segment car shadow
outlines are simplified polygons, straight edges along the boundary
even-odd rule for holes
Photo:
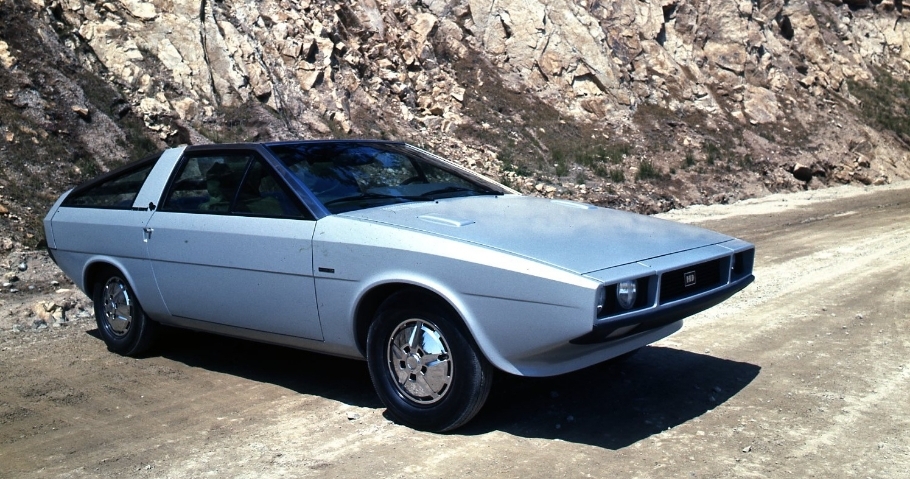
[[[648,346],[624,361],[610,361],[568,374],[549,378],[526,378],[501,374],[494,385],[488,402],[476,418],[456,433],[470,435],[498,430],[521,437],[557,439],[615,450],[625,447],[703,415],[733,397],[757,377],[761,368],[756,365],[665,347]]]
[[[146,357],[160,357],[192,367],[276,385],[298,393],[318,396],[359,407],[382,408],[382,404],[376,395],[364,361],[336,357],[290,348],[190,330],[164,328],[163,333]],[[100,340],[100,333],[95,329],[86,333]]]
[[[757,377],[761,368],[756,365],[665,347],[648,346],[624,361],[610,361],[568,374],[546,378],[524,378],[501,373],[497,374],[490,397],[480,412],[469,424],[451,433],[455,435],[478,435],[499,431],[521,437],[563,440],[610,449],[620,449],[703,415],[733,397]],[[199,332],[168,329],[151,354],[194,367],[277,385],[299,393],[318,396],[359,407],[384,409],[373,388],[365,362]],[[87,333],[101,340],[96,329]]]

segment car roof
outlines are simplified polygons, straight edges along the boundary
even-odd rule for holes
[[[290,140],[263,142],[225,143],[217,143],[189,145],[185,148],[189,151],[215,149],[224,148],[228,149],[233,148],[248,148],[260,146],[268,147],[279,146],[304,145],[331,144],[376,144],[399,145],[405,145],[407,142],[391,140],[363,139],[322,139],[318,140]]]

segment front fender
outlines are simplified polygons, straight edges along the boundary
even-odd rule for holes
[[[461,317],[484,355],[498,368],[513,373],[521,373],[514,363],[517,358],[537,354],[591,330],[595,313],[594,297],[599,282],[558,268],[517,256],[448,238],[342,218],[328,217],[318,222],[314,242],[314,262],[319,313],[326,341],[343,343],[347,347],[358,349],[356,316],[358,307],[371,291],[389,284],[413,285],[434,293],[448,303]]]

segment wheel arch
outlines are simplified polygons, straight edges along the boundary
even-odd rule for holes
[[[129,284],[135,284],[126,269],[120,264],[112,258],[97,258],[88,262],[83,272],[83,290],[90,298],[94,298],[94,289],[97,281],[102,272],[106,270],[115,270],[122,274]]]
[[[439,307],[446,309],[458,323],[465,333],[476,343],[475,339],[463,316],[453,304],[442,294],[424,286],[402,282],[378,284],[363,294],[355,310],[354,327],[356,346],[361,353],[366,356],[367,335],[371,324],[375,316],[385,301],[398,293],[419,296],[423,296],[424,300],[429,300],[433,302]]]
[[[158,334],[159,324],[146,314],[133,286],[133,281],[125,267],[118,262],[99,258],[87,263],[83,273],[84,290],[92,299],[95,318],[100,336],[110,351],[126,356],[141,356],[152,346]],[[108,296],[107,286],[100,283],[111,284],[112,277],[118,277],[117,281],[124,291]],[[111,318],[115,316],[120,326],[115,326]],[[121,307],[126,307],[129,313],[120,313]]]

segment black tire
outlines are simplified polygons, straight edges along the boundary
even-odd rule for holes
[[[488,397],[492,383],[494,369],[482,354],[454,311],[428,295],[423,293],[403,292],[394,295],[383,303],[370,326],[367,339],[367,358],[370,375],[378,395],[392,416],[401,423],[417,429],[440,432],[452,430],[465,424],[477,414]]]
[[[147,351],[157,337],[160,326],[154,321],[149,319],[141,307],[131,287],[121,272],[113,268],[107,268],[97,275],[93,290],[94,311],[99,333],[109,351],[128,356],[137,356]]]

